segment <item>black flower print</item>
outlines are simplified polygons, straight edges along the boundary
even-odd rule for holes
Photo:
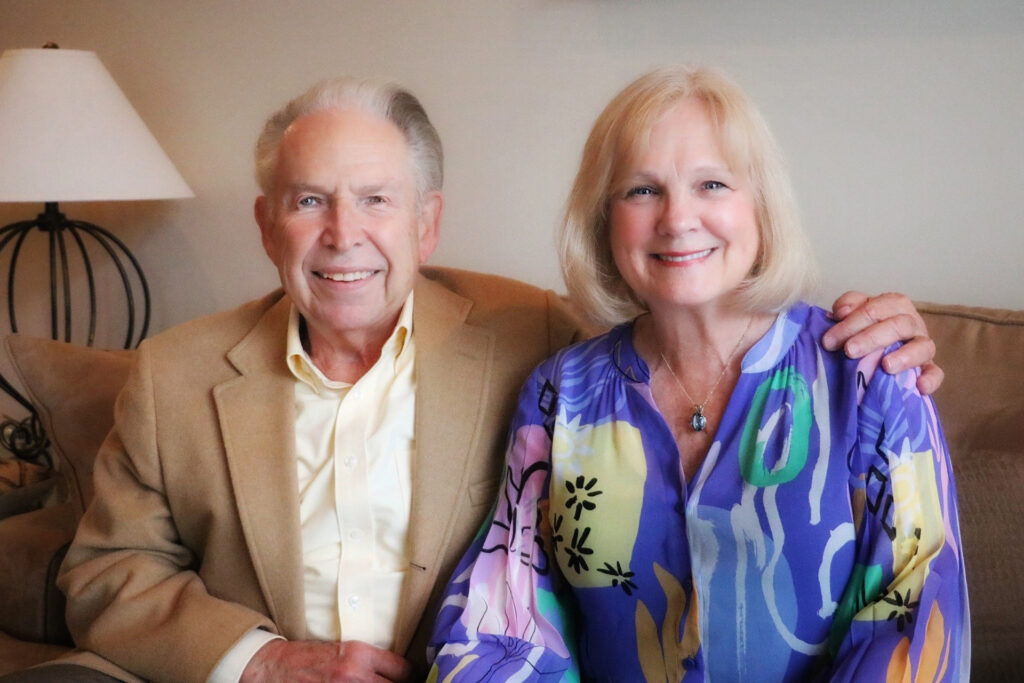
[[[593,554],[593,549],[586,547],[586,541],[591,529],[587,527],[580,533],[579,529],[574,529],[572,538],[570,543],[570,547],[564,548],[568,557],[568,567],[576,571],[577,575],[583,571],[589,571],[589,566],[584,556]]]
[[[591,478],[588,482],[583,475],[578,475],[574,483],[571,481],[565,481],[566,488],[571,497],[565,501],[566,508],[571,509],[575,508],[574,513],[574,519],[578,521],[583,510],[595,510],[596,504],[589,499],[603,494],[602,490],[592,491],[597,482],[597,478]]]
[[[902,633],[907,624],[912,623],[912,611],[919,605],[919,601],[915,601],[911,602],[911,592],[909,588],[902,596],[898,590],[893,592],[894,597],[883,597],[884,601],[896,607],[888,616],[888,620],[896,619],[898,632]]]
[[[614,569],[609,562],[604,563],[604,568],[598,568],[597,571],[612,577],[612,587],[621,586],[627,596],[632,595],[632,590],[636,589],[637,585],[631,579],[635,576],[635,572],[631,571],[622,571],[621,563],[617,561]]]
[[[552,552],[557,554],[559,545],[564,542],[564,538],[560,531],[565,518],[560,514],[555,513],[553,517],[552,532]]]

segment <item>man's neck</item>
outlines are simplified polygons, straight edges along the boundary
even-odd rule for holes
[[[320,334],[303,320],[301,326],[301,336],[303,345],[314,365],[330,380],[353,384],[369,371],[380,357],[384,345],[392,333],[398,320],[397,316],[388,327],[372,330],[362,330],[345,334],[331,335]]]

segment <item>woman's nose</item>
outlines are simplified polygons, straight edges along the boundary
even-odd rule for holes
[[[698,201],[684,192],[668,192],[666,196],[664,207],[659,226],[660,230],[667,234],[676,234],[695,229],[700,225]]]

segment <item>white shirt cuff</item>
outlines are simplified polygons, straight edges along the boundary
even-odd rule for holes
[[[259,649],[272,640],[283,639],[282,637],[261,629],[253,629],[243,636],[220,660],[207,679],[208,683],[238,683],[247,665]]]

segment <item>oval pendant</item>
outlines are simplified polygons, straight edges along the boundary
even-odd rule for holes
[[[707,423],[705,416],[703,415],[701,407],[698,407],[691,417],[690,425],[693,430],[699,432],[704,430]]]

